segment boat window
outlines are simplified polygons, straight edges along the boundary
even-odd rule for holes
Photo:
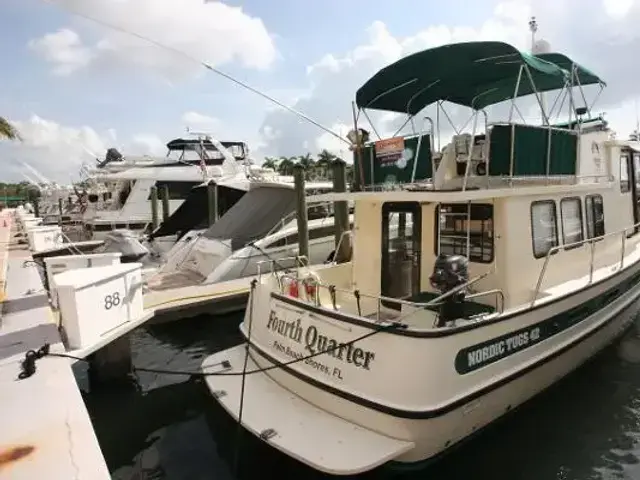
[[[630,188],[629,174],[628,169],[628,155],[620,155],[620,189],[621,193],[629,192]]]
[[[634,153],[633,158],[633,162],[634,176],[636,183],[636,187],[640,186],[639,180],[640,182],[640,154],[636,153]],[[640,187],[636,189],[640,190]]]
[[[549,200],[544,200],[531,203],[531,225],[532,233],[533,253],[535,258],[540,258],[546,256],[549,251],[558,245],[557,217],[555,201]]]
[[[194,187],[201,183],[195,182],[185,182],[163,181],[157,181],[156,186],[158,190],[158,198],[162,198],[162,191],[165,186],[168,187],[169,200],[181,200],[186,199],[189,194]],[[151,198],[151,194],[150,192],[148,199],[149,201]]]
[[[563,236],[563,244],[566,245],[581,242],[584,238],[582,220],[582,203],[580,197],[573,197],[569,198],[563,198],[560,203],[562,232]],[[569,248],[576,248],[575,247],[567,247]]]
[[[136,183],[136,179],[131,181],[125,181],[119,193],[118,198],[118,202],[120,206],[124,206],[132,190]]]
[[[603,206],[603,200],[601,195],[596,194],[592,195],[587,195],[585,198],[585,213],[587,238],[590,239],[599,237],[605,235],[605,230]]]
[[[435,254],[467,255],[467,240],[469,240],[469,261],[480,263],[492,263],[494,256],[493,204],[461,204],[442,204],[436,208],[435,235]],[[470,231],[467,238],[467,227]]]

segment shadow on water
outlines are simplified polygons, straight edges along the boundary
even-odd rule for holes
[[[497,424],[430,466],[402,477],[411,480],[490,478],[494,480],[541,480],[640,479],[640,340],[635,331],[630,331],[623,339],[603,352],[586,365]],[[246,432],[242,436],[238,477],[231,475],[236,443],[237,427],[215,402],[202,382],[185,376],[169,376],[141,373],[139,377],[140,389],[127,391],[97,391],[84,396],[113,478],[119,480],[166,479],[192,480],[315,479],[332,478],[307,468],[268,447]],[[133,337],[134,361],[137,366],[196,371],[206,355],[241,342],[237,327],[241,315],[216,318],[206,317],[168,325],[156,326],[136,332]],[[361,480],[392,478],[388,472],[379,471],[355,477]],[[322,439],[317,439],[318,448],[322,449]]]

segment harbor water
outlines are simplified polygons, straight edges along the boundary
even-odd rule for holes
[[[401,478],[439,480],[490,478],[494,480],[541,480],[640,479],[640,347],[639,328],[633,328],[621,339],[573,374],[435,463],[419,471],[405,474]],[[216,404],[201,380],[186,377],[139,373],[136,387],[116,389],[97,389],[85,394],[85,400],[113,480],[173,479],[180,480],[322,479],[332,478],[309,469],[262,444],[248,433],[240,431]],[[215,318],[203,317],[171,324],[151,326],[132,333],[132,344],[135,366],[196,372],[205,356],[241,342],[237,327],[242,315]],[[365,479],[398,478],[389,472],[378,471],[352,478]]]

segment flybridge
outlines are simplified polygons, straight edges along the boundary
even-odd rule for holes
[[[223,160],[224,156],[214,144],[213,142],[207,139],[189,139],[177,138],[167,143],[168,152],[167,156],[173,157],[172,152],[180,152],[180,160],[188,161],[194,159],[184,158],[187,152],[196,152],[197,155],[203,148],[206,158],[216,160]],[[219,143],[232,154],[235,159],[239,161],[246,159],[248,151],[246,143],[233,141],[220,141]]]

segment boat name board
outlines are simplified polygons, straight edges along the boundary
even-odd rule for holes
[[[292,320],[287,320],[279,316],[275,309],[271,309],[267,323],[267,330],[303,346],[305,352],[296,352],[289,346],[284,345],[278,341],[274,341],[273,348],[293,358],[301,358],[324,352],[324,354],[363,370],[369,370],[376,356],[375,352],[361,348],[354,343],[344,342],[330,337],[322,332],[316,325],[306,324],[303,320],[307,315],[299,316]],[[335,370],[321,364],[316,365],[318,356],[303,361],[328,374],[335,376]],[[339,370],[337,376],[341,378]]]
[[[465,374],[483,367],[523,350],[541,341],[555,333],[550,329],[540,328],[540,324],[521,329],[510,333],[460,350],[456,356],[455,361],[455,365],[456,371],[460,374]]]

